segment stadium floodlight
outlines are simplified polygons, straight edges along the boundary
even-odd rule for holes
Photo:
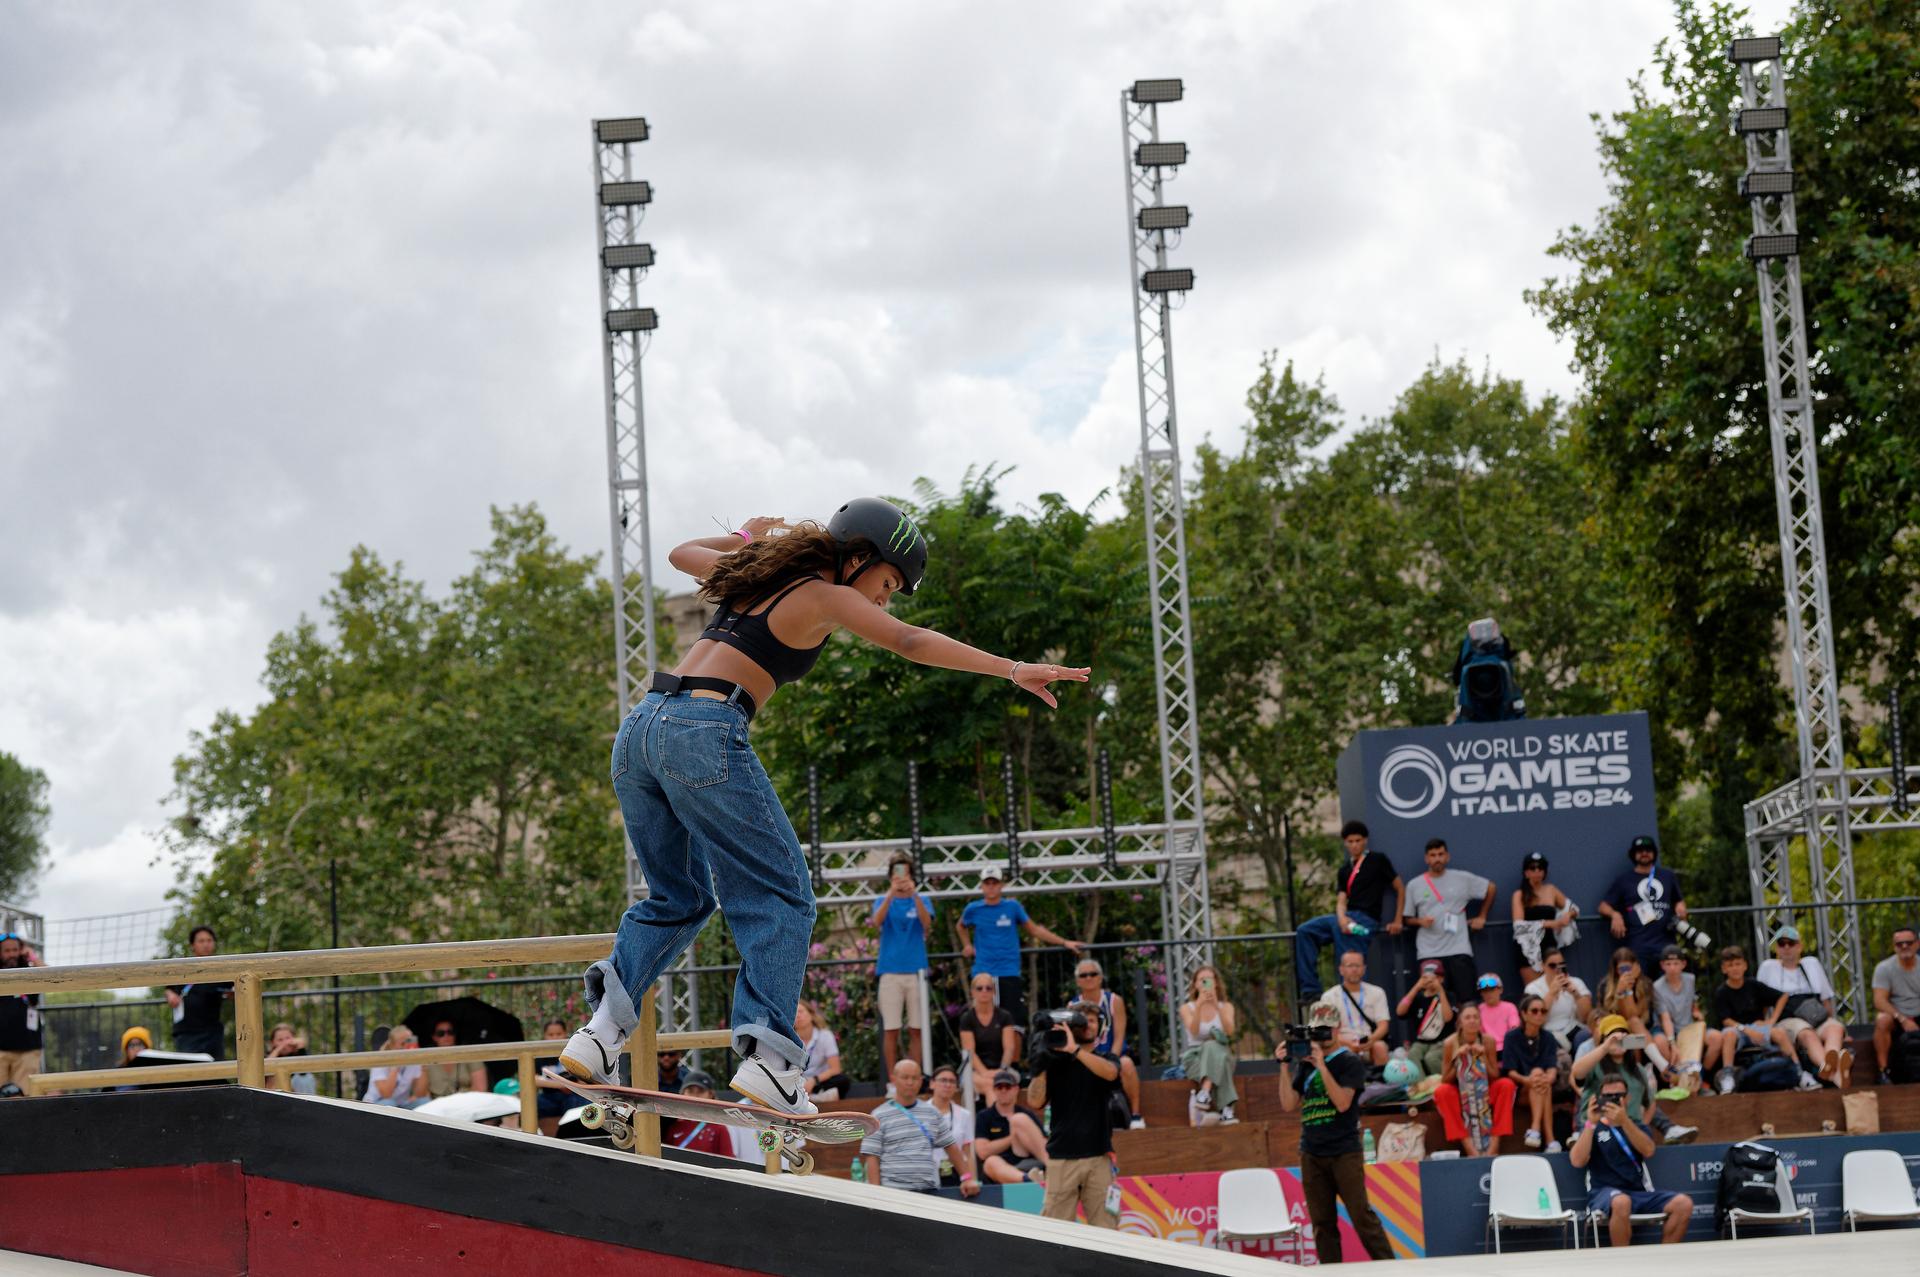
[[[603,183],[600,189],[601,203],[606,206],[627,205],[644,205],[651,202],[652,194],[650,183],[643,181],[634,181]]]
[[[1138,216],[1138,226],[1142,231],[1173,230],[1185,229],[1190,223],[1190,209],[1186,206],[1151,206],[1140,209]]]
[[[1194,284],[1194,273],[1190,268],[1150,269],[1143,274],[1141,286],[1143,291],[1152,294],[1159,294],[1190,291]]]
[[[1746,253],[1748,260],[1753,262],[1794,257],[1798,255],[1798,234],[1757,234],[1747,240]]]
[[[1782,131],[1788,127],[1788,110],[1785,106],[1744,108],[1735,113],[1735,131],[1740,134]]]
[[[625,245],[610,245],[603,250],[603,265],[609,269],[639,269],[650,268],[654,263],[654,252],[650,243]]]
[[[1741,176],[1738,182],[1739,193],[1743,199],[1794,194],[1794,173],[1789,169],[1751,171]]]
[[[1177,167],[1187,162],[1188,148],[1184,142],[1145,142],[1137,146],[1135,152],[1135,164],[1143,168],[1166,167]]]
[[[610,333],[633,332],[650,332],[658,327],[657,312],[651,308],[613,310],[606,314],[606,328]]]
[[[596,121],[596,136],[602,144],[631,143],[647,141],[649,134],[648,126],[645,118],[631,118]]]
[[[1143,80],[1136,81],[1132,87],[1130,95],[1133,101],[1142,104],[1180,101],[1183,96],[1183,83],[1181,79],[1169,79]]]
[[[1781,38],[1776,35],[1763,37],[1744,37],[1733,40],[1729,53],[1729,60],[1737,64],[1765,61],[1779,58],[1782,50]]]

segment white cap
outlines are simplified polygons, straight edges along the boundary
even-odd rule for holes
[[[999,866],[991,864],[981,870],[980,878],[982,882],[990,880],[997,881],[1003,881],[1003,872]]]

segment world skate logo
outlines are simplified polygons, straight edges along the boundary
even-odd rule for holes
[[[1447,788],[1446,772],[1441,759],[1431,750],[1415,743],[1397,746],[1385,756],[1380,767],[1377,786],[1379,801],[1391,815],[1404,819],[1417,819],[1434,811],[1444,799]]]

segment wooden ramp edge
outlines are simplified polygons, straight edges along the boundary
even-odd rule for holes
[[[0,1246],[61,1259],[155,1273],[296,1271],[317,1275],[364,1272],[374,1263],[476,1264],[496,1272],[533,1264],[645,1262],[664,1277],[748,1273],[828,1277],[906,1263],[918,1274],[977,1277],[982,1270],[1137,1277],[1190,1272],[1272,1276],[1277,1261],[1064,1223],[1018,1212],[815,1176],[768,1176],[761,1169],[669,1161],[356,1103],[229,1086],[57,1097],[0,1104]],[[126,1244],[130,1237],[168,1237],[167,1255]]]

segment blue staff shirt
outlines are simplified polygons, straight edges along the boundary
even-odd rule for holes
[[[962,912],[961,925],[972,929],[975,953],[972,975],[988,974],[997,978],[1016,977],[1021,973],[1019,959],[1021,929],[1030,919],[1019,901],[1003,896],[998,905],[990,905],[983,899],[971,901]]]
[[[880,929],[879,949],[876,974],[915,974],[929,966],[925,929],[913,899],[888,895],[876,904],[874,914]],[[923,894],[917,897],[932,917],[934,911],[931,899]]]

